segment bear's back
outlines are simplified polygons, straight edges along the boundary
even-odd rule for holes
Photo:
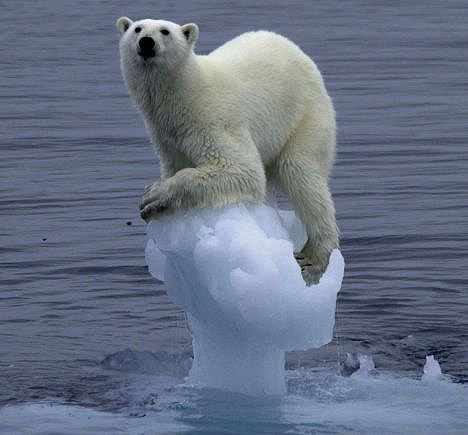
[[[246,73],[251,69],[256,75],[261,74],[277,73],[282,74],[292,73],[291,68],[299,69],[302,77],[319,74],[317,68],[313,62],[298,46],[288,39],[276,33],[269,31],[260,30],[245,33],[227,42],[210,53],[207,57],[213,60],[230,66],[230,69],[241,74]]]

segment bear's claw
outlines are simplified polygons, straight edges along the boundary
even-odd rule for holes
[[[294,256],[297,262],[301,269],[301,273],[304,280],[308,286],[319,283],[321,277],[325,271],[328,265],[328,260],[324,262],[317,261],[318,259],[314,262],[311,258],[307,257],[304,253],[300,252],[295,252]]]
[[[140,211],[140,215],[147,223],[151,217],[155,217],[156,214],[161,213],[169,208],[170,200],[170,196],[166,193],[169,193],[163,189],[160,181],[157,181],[149,185],[145,186],[144,193],[139,205]]]
[[[139,206],[140,210],[144,209],[146,206],[152,202],[158,201],[158,200],[161,195],[161,182],[157,181],[153,183],[146,186],[145,186],[143,195]]]
[[[161,213],[166,210],[168,209],[168,207],[157,203],[156,201],[155,203],[151,203],[146,206],[141,210],[140,215],[143,220],[147,223],[148,223],[151,218],[155,215]]]

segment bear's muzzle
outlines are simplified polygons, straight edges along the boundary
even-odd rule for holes
[[[153,38],[146,36],[141,38],[140,38],[138,42],[138,54],[146,60],[151,57],[155,57],[156,53],[155,48],[155,42]]]

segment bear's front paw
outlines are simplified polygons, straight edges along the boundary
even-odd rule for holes
[[[160,213],[161,213],[170,208],[170,196],[168,195],[166,190],[160,182],[156,182],[152,184],[145,187],[144,194],[141,200],[140,205],[140,214],[141,218],[147,222],[153,217]]]
[[[154,218],[159,214],[169,209],[169,206],[161,203],[157,201],[155,201],[145,206],[142,210],[141,208],[140,214],[141,218],[147,223],[153,218]]]

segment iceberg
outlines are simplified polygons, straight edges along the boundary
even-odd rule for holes
[[[443,375],[440,366],[438,362],[433,355],[427,355],[423,371],[422,381],[429,382],[433,382],[438,380],[443,379]]]
[[[283,211],[266,204],[256,206],[234,205],[216,209],[195,209],[153,219],[147,226],[148,239],[145,254],[150,273],[156,278],[165,282],[165,288],[171,300],[185,311],[189,330],[192,336],[194,358],[188,379],[191,384],[254,395],[276,395],[286,393],[284,363],[284,351],[317,348],[332,340],[337,295],[340,289],[344,271],[344,261],[339,249],[332,252],[328,268],[317,285],[306,286],[293,253],[304,245],[306,237],[304,229],[293,211]]]

